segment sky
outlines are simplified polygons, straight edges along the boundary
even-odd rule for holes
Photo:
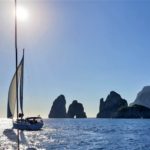
[[[59,0],[18,0],[18,5],[21,5],[28,10],[29,17],[25,22],[18,21],[18,38],[19,60],[22,58],[22,49],[25,48],[25,53],[24,108],[25,116],[40,115],[46,119],[53,102],[60,94],[64,94],[66,98],[66,109],[71,104],[73,100],[77,100],[83,104],[86,113],[88,117],[95,117],[99,110],[99,101],[101,97],[106,98],[110,91],[115,91],[130,103],[134,101],[138,92],[145,86],[150,84],[150,49],[150,18],[150,1],[146,0]],[[8,92],[9,86],[15,70],[14,26],[14,0],[0,0],[0,117],[6,117]]]

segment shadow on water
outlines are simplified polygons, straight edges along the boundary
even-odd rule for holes
[[[13,142],[17,142],[17,136],[16,132],[12,129],[5,129],[3,132],[3,133],[9,140]],[[27,144],[27,140],[26,139],[23,131],[20,131],[19,133],[20,139],[20,143],[23,144]]]
[[[16,130],[10,129],[5,129],[3,132],[3,133],[8,139],[9,140],[13,142],[17,143],[17,135],[15,131]],[[28,145],[28,143],[23,131],[20,131],[19,134],[20,140],[20,144],[27,145]],[[28,150],[36,150],[36,148],[28,147],[30,148],[25,149]]]
[[[13,129],[5,129],[3,132],[3,133],[10,141],[17,142],[17,136]]]

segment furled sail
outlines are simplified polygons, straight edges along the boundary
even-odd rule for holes
[[[20,82],[20,107],[22,115],[23,113],[23,87],[24,73],[24,50],[23,52],[23,56],[21,64],[22,63],[21,71]]]
[[[22,75],[23,77],[23,70],[24,56],[23,57],[19,65],[15,74],[14,75],[9,88],[8,97],[7,112],[7,117],[9,118],[13,118],[15,110],[16,103],[17,99],[16,90],[17,89],[16,84],[16,75],[18,72],[18,86],[22,77],[23,79]],[[20,102],[21,106],[22,109],[22,104],[24,103]]]

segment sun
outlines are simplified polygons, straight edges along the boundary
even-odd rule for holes
[[[23,22],[28,20],[29,15],[28,11],[25,7],[21,6],[18,6],[16,12],[17,19],[20,21],[24,21]]]

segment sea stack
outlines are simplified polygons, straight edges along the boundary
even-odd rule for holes
[[[119,110],[123,108],[128,106],[127,102],[126,100],[121,98],[121,96],[117,93],[113,91],[111,91],[109,95],[107,97],[105,101],[104,101],[103,97],[101,100],[100,98],[100,102],[99,113],[97,114],[97,118],[115,118]]]
[[[54,101],[49,114],[48,117],[51,118],[66,118],[66,100],[64,95],[61,95],[57,97]]]
[[[68,111],[68,115],[67,113],[68,118],[87,118],[85,111],[84,113],[84,108],[82,104],[80,102],[79,104],[77,100],[75,100],[71,103],[73,104],[70,104]]]

